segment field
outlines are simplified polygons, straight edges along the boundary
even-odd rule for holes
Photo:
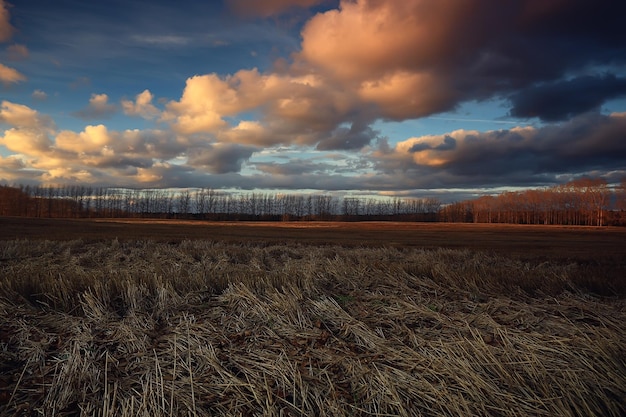
[[[387,415],[620,416],[626,412],[626,230],[615,228],[376,223],[216,223],[169,221],[108,221],[0,218],[0,416],[149,416],[272,415],[383,416]]]

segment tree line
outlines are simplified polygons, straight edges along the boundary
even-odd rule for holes
[[[562,225],[590,225],[594,226],[611,225],[626,226],[626,178],[618,186],[610,186],[604,178],[581,178],[567,183],[546,188],[532,189],[516,192],[506,192],[493,196],[482,196],[474,199],[457,202],[441,208],[439,216],[440,221],[455,222],[529,224]]]
[[[131,189],[74,185],[66,186],[0,186],[0,216],[13,216],[79,218],[96,217],[176,218],[213,220],[320,221],[348,221],[373,220],[419,221],[569,225],[626,225],[626,179],[616,186],[610,186],[603,178],[583,178],[557,186],[482,196],[472,199],[446,204],[435,198],[369,198],[348,196],[340,197],[327,194],[311,194],[229,193],[212,189]]]
[[[308,194],[230,193],[205,188],[196,190],[186,189],[175,190],[155,189],[127,189],[71,185],[67,186],[0,186],[0,215],[11,216],[80,218],[91,217],[113,217],[202,219],[209,220],[256,220],[277,221],[300,220],[340,220],[345,221],[368,220],[435,221],[442,203],[436,198],[423,198],[419,199],[338,197],[325,194]]]

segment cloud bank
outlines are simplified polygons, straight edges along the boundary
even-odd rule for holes
[[[183,78],[175,96],[157,98],[151,85],[115,96],[107,91],[92,95],[86,107],[72,114],[90,124],[77,129],[58,128],[51,118],[28,106],[5,100],[0,111],[0,122],[8,127],[0,138],[0,144],[13,154],[3,157],[0,181],[32,180],[116,185],[241,187],[245,188],[398,191],[466,187],[535,186],[557,182],[567,177],[593,173],[605,175],[626,175],[625,112],[606,113],[603,108],[609,101],[626,97],[626,35],[615,1],[517,0],[502,2],[443,0],[343,0],[335,8],[321,0],[227,1],[228,9],[255,19],[286,14],[294,8],[328,7],[309,18],[301,28],[299,46],[290,56],[277,56],[267,68],[245,68],[227,73],[207,70]],[[464,129],[392,140],[379,127],[381,122],[401,122],[457,110],[466,102],[502,101],[502,114],[521,122],[508,129],[482,131]],[[133,47],[169,46],[183,48],[193,43],[194,36],[174,33],[154,38],[134,37]],[[0,0],[0,41],[8,41],[14,34],[5,2]],[[6,84],[29,81],[24,75],[0,63],[0,80]],[[142,128],[114,128],[103,119],[127,116]],[[32,97],[46,98],[37,88]]]

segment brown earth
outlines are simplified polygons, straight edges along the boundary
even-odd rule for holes
[[[380,222],[216,222],[185,220],[107,219],[52,219],[9,217],[0,217],[0,240],[26,239],[31,240],[70,240],[81,239],[88,242],[117,239],[121,241],[138,240],[153,240],[159,242],[179,242],[185,240],[205,240],[231,242],[274,243],[378,247],[382,246],[422,248],[462,248],[491,251],[498,253],[532,258],[571,259],[590,261],[605,259],[626,263],[626,228],[608,227],[556,226],[483,224]]]

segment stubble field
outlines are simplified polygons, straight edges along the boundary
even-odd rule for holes
[[[617,416],[626,414],[626,229],[386,223],[221,223],[154,221],[128,222],[0,218],[0,415],[70,416],[305,415],[352,416],[386,415]]]

